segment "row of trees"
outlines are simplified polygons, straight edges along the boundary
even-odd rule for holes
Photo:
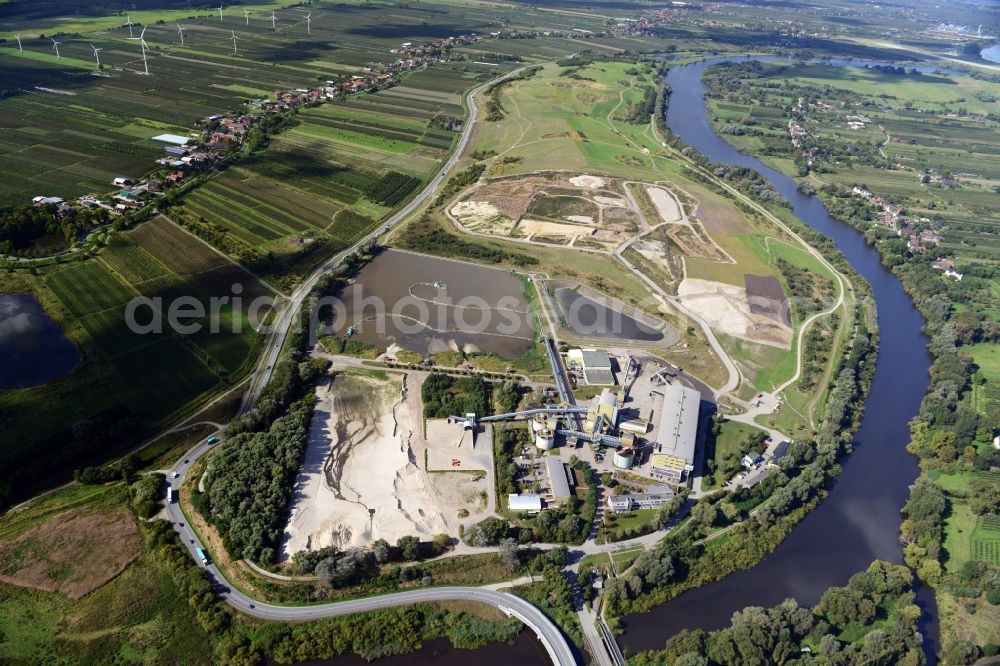
[[[195,494],[195,506],[218,526],[227,550],[232,556],[267,563],[273,562],[284,529],[288,503],[308,440],[308,428],[315,401],[314,385],[327,371],[329,362],[307,358],[309,323],[319,297],[336,293],[346,281],[370,260],[378,248],[370,247],[363,252],[347,258],[343,264],[320,280],[299,313],[300,324],[289,337],[288,350],[276,366],[270,380],[254,408],[228,424],[226,441],[220,445],[208,466],[204,480],[205,494]]]

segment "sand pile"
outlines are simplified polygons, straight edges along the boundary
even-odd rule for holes
[[[317,388],[318,402],[310,428],[310,440],[303,467],[297,478],[282,555],[287,558],[299,550],[364,545],[382,537],[393,544],[400,536],[414,535],[427,539],[447,529],[425,475],[419,467],[410,442],[420,424],[418,398],[408,393],[403,376],[383,380],[341,373],[328,385]]]

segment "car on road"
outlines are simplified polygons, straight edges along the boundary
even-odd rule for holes
[[[172,475],[172,478],[176,479],[180,476],[179,472],[174,471]]]
[[[210,445],[214,445],[220,441],[219,437],[213,435],[206,440],[206,444]]]

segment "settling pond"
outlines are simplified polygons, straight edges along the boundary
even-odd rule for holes
[[[335,318],[334,325],[339,335],[346,335],[348,327],[355,327],[351,338],[382,347],[395,343],[407,349],[425,354],[454,350],[491,352],[507,359],[519,358],[531,349],[533,335],[528,301],[525,296],[528,283],[509,270],[489,268],[452,260],[413,254],[396,250],[387,250],[362,269],[354,283],[343,291],[344,316]]]
[[[61,328],[44,310],[40,303],[33,295],[24,293],[0,294],[0,390],[27,387],[44,384],[64,376],[78,363],[81,357],[80,353],[65,336]]]
[[[664,334],[634,318],[589,298],[572,289],[562,287],[554,291],[555,299],[563,318],[574,333],[588,337],[619,340],[623,339],[650,342],[658,342],[664,340]],[[668,344],[675,344],[675,340]]]
[[[928,384],[929,357],[921,330],[923,321],[897,278],[881,264],[877,251],[865,244],[861,232],[832,218],[819,200],[801,193],[790,178],[735,150],[714,132],[707,117],[701,74],[712,63],[745,59],[733,57],[671,68],[667,80],[673,90],[666,119],[672,132],[712,160],[753,168],[764,176],[791,204],[796,217],[833,240],[857,272],[871,284],[877,304],[881,340],[877,368],[854,452],[845,460],[842,472],[828,498],[802,521],[778,548],[755,567],[734,574],[718,582],[687,593],[647,613],[626,618],[623,643],[633,651],[660,649],[668,638],[684,628],[714,629],[729,625],[732,613],[747,606],[770,607],[791,596],[803,605],[814,605],[828,587],[844,585],[850,576],[867,568],[875,558],[897,563],[903,561],[898,537],[900,510],[919,471],[915,459],[904,450],[909,440],[907,423],[917,411]],[[937,634],[932,594],[920,589],[917,600],[925,610],[924,629],[932,655]]]

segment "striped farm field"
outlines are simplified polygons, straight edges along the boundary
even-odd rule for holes
[[[118,235],[113,238],[110,244],[100,255],[100,261],[120,276],[126,284],[135,285],[154,279],[163,277],[169,274],[167,268],[146,251],[138,246],[125,235]]]
[[[349,245],[360,238],[374,226],[375,221],[368,217],[350,210],[345,209],[337,213],[328,229],[329,234],[342,241],[345,245]]]
[[[111,308],[121,307],[134,295],[98,262],[79,263],[51,274],[45,280],[47,285],[64,305],[75,315],[79,317]]]
[[[338,128],[312,123],[303,123],[289,132],[290,134],[299,133],[336,143],[345,143],[383,152],[398,154],[410,153],[414,147],[412,143],[343,128]]]
[[[265,219],[259,219],[252,209],[241,206],[215,193],[210,193],[203,188],[185,197],[185,205],[200,216],[228,227],[237,235],[251,242],[255,242],[254,239],[266,241],[276,240],[288,234],[291,230],[283,229],[277,230]]]
[[[181,276],[205,271],[227,265],[229,261],[225,256],[217,252],[199,239],[181,229],[165,218],[160,216],[141,225],[131,233],[132,240],[175,273]]]
[[[218,376],[177,338],[170,337],[116,356],[112,362],[117,371],[122,375],[130,389],[127,402],[130,407],[144,418],[160,418],[175,413],[196,397],[215,387],[219,381]]]

